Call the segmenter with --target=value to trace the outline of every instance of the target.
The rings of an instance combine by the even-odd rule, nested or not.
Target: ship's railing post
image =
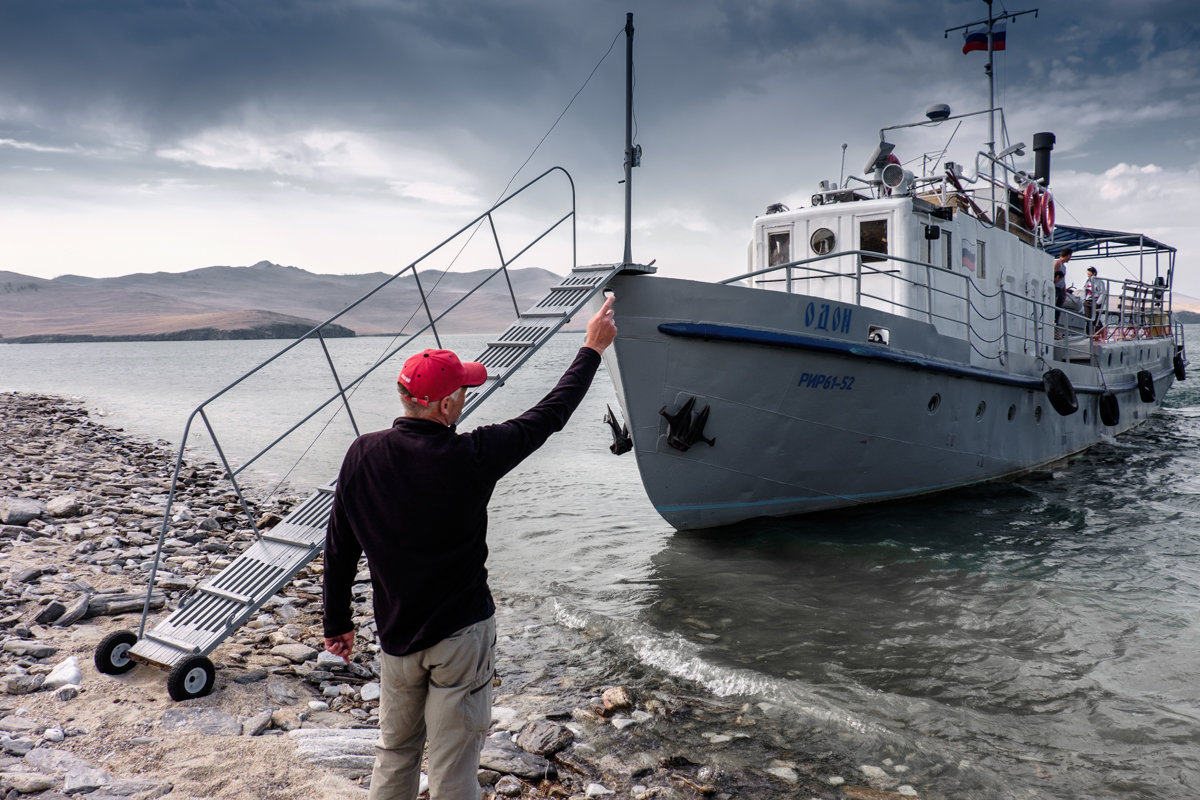
[[[929,323],[933,325],[933,291],[932,286],[933,276],[933,272],[929,265],[926,265],[925,271],[926,277],[925,283],[927,306],[927,315]]]
[[[1042,350],[1041,339],[1042,327],[1044,323],[1044,313],[1041,305],[1031,302],[1030,316],[1033,328],[1033,340],[1035,357],[1040,357],[1043,355]]]
[[[966,321],[966,336],[969,343],[974,332],[971,321],[971,301],[970,296],[972,285],[971,281],[966,275],[962,275],[962,280],[964,283],[964,300],[965,306],[964,313],[964,317]]]
[[[998,356],[1003,364],[1006,360],[1010,347],[1009,343],[1008,322],[1007,297],[1008,291],[1002,288],[1000,294],[1000,301],[1001,333],[1000,348]]]
[[[862,296],[863,262],[863,256],[860,252],[856,258],[856,281],[855,304],[861,306]]]

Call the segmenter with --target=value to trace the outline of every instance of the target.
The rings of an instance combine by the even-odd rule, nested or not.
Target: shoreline
[[[371,627],[362,623],[351,667],[320,651],[320,556],[209,656],[217,667],[216,689],[208,696],[175,704],[166,696],[166,673],[143,665],[122,676],[99,675],[92,662],[95,647],[107,632],[138,628],[149,565],[153,560],[176,452],[92,420],[83,403],[52,396],[7,392],[0,394],[0,549],[6,567],[0,595],[0,795],[15,787],[21,796],[53,800],[81,792],[79,781],[96,783],[88,797],[100,800],[200,797],[313,798],[366,796],[377,715],[378,665]],[[836,734],[813,730],[797,731],[772,719],[777,709],[742,698],[721,698],[641,664],[603,629],[570,629],[555,621],[553,598],[497,596],[499,686],[481,774],[485,797],[792,798],[875,800],[936,795],[927,786],[919,795],[904,764],[858,765],[837,754]],[[156,588],[170,609],[201,579],[216,572],[253,538],[251,529],[239,522],[239,506],[215,465],[191,461],[185,468]],[[256,514],[283,514],[299,497],[264,498],[247,490]],[[355,620],[370,622],[368,584],[357,585]],[[74,658],[75,682],[56,687]],[[151,612],[151,626],[168,611]]]

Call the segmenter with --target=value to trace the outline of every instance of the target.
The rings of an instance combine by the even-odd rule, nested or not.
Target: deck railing
[[[1003,289],[988,293],[979,287],[972,276],[927,263],[875,251],[850,250],[788,262],[728,278],[721,283],[779,282],[786,291],[833,298],[850,294],[855,305],[866,305],[928,322],[944,334],[964,339],[981,359],[1005,364],[1009,355],[1018,352],[1047,361],[1067,361],[1097,363],[1096,344],[1108,340],[1174,338],[1168,286],[1126,279],[1118,296],[1100,295],[1080,312]],[[851,293],[827,291],[828,282],[851,282]],[[838,259],[854,258],[854,270],[836,269]],[[892,282],[890,293],[878,287]],[[773,279],[763,277],[778,273],[783,277]]]

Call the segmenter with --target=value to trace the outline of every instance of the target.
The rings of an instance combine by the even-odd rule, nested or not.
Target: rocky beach
[[[176,453],[166,443],[141,441],[91,418],[83,402],[39,395],[0,392],[0,798],[124,800],[156,798],[366,798],[378,718],[378,650],[370,623],[370,588],[364,564],[356,590],[357,650],[349,666],[321,650],[321,562],[319,556],[209,656],[218,668],[214,693],[176,704],[167,697],[165,672],[143,665],[119,677],[102,675],[92,661],[103,636],[122,629],[137,631],[164,515]],[[904,754],[866,765],[842,755],[835,734],[781,723],[781,708],[712,694],[646,667],[602,631],[558,623],[552,598],[498,596],[499,664],[493,721],[479,771],[485,797],[744,798],[804,798],[876,800],[935,796],[936,773],[906,765]],[[235,494],[215,464],[191,462],[182,471],[153,594],[150,624],[185,599],[198,582],[225,567],[255,537]],[[257,494],[247,493],[261,528],[281,518],[298,497]]]

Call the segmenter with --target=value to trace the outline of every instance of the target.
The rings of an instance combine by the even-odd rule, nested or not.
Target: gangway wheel
[[[179,663],[169,674],[167,682],[168,693],[173,700],[182,701],[205,696],[211,692],[215,684],[215,666],[206,656],[192,656]]]
[[[123,674],[131,670],[136,666],[136,662],[129,656],[129,651],[138,640],[137,635],[130,631],[124,630],[111,633],[102,639],[95,652],[94,663],[98,671],[104,674],[111,675]]]

